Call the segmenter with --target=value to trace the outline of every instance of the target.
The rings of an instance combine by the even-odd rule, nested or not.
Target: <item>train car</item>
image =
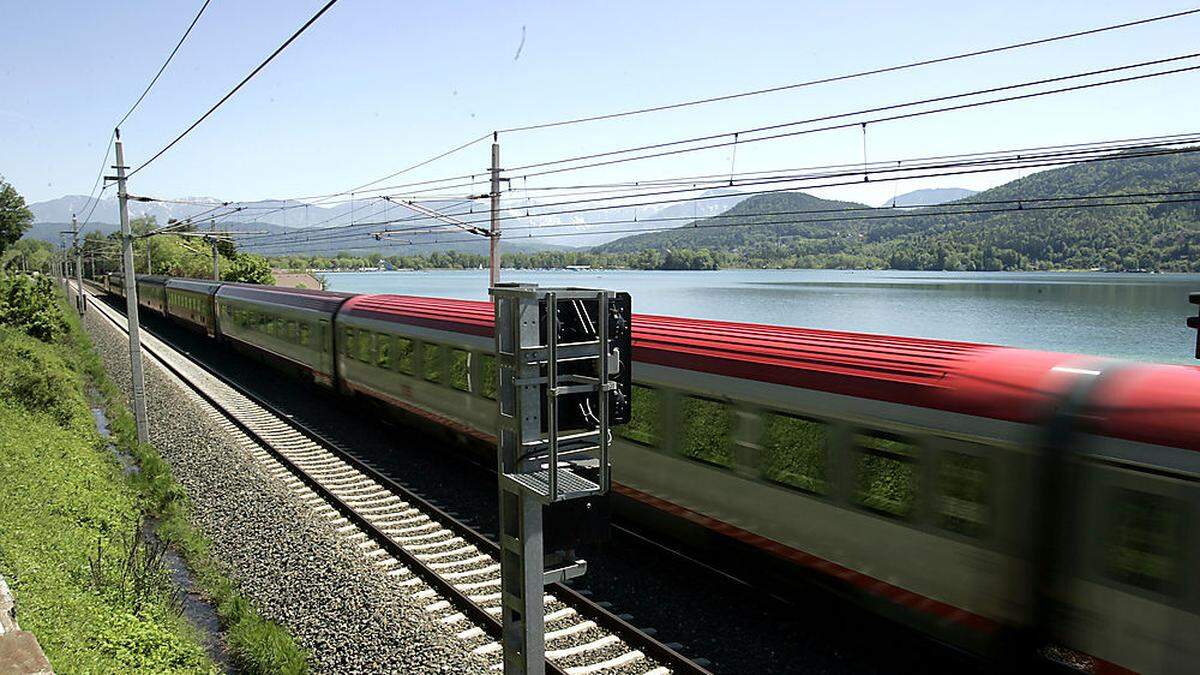
[[[169,277],[157,275],[136,275],[137,296],[139,306],[153,310],[164,316],[167,315],[166,283]]]
[[[1200,658],[1200,585],[1192,574],[1200,560],[1200,432],[1200,368],[1143,364],[967,343],[644,315],[634,316],[633,422],[618,430],[613,445],[615,509],[650,529],[663,529],[690,546],[703,546],[769,575],[815,577],[888,616],[970,649],[1003,657],[1016,634],[1077,651],[1094,672],[1188,672]],[[356,296],[226,284],[216,292],[217,332],[231,342],[291,363],[317,380],[408,413],[491,447],[496,421],[491,303],[386,295]]]
[[[342,390],[367,396],[488,443],[496,414],[491,305],[487,303],[392,295],[359,295],[345,302],[337,318],[337,366]]]
[[[216,336],[216,313],[214,303],[214,296],[223,283],[218,281],[194,279],[172,278],[166,282],[167,307],[169,315],[188,327],[206,334],[211,337]]]
[[[298,371],[320,384],[333,387],[335,379],[333,319],[339,308],[352,295],[321,291],[258,286],[247,284],[222,284],[213,296],[218,334],[236,346]]]
[[[1086,653],[1098,664],[1148,672],[1185,672],[1199,657],[1200,607],[1200,587],[1189,573],[1200,560],[1200,539],[1187,534],[1200,509],[1200,368],[1123,364],[1100,359],[976,344],[641,315],[634,317],[634,418],[613,443],[615,508],[644,523],[660,523],[688,539],[765,561],[767,570],[815,575],[882,613],[973,650],[1002,656],[1011,636],[1039,628],[1056,643]],[[496,415],[490,303],[366,294],[348,301],[338,316],[338,365],[343,387],[490,443]],[[1048,622],[1037,588],[1056,588],[1053,603],[1071,610]],[[1064,460],[1048,490],[1039,481],[1056,455]]]
[[[111,293],[120,297],[125,297],[124,280],[123,274],[115,272],[111,272],[106,275],[107,290]]]

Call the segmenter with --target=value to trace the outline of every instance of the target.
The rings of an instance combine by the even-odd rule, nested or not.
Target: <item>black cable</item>
[[[1110,194],[976,200],[970,202],[907,207],[855,207],[797,210],[749,214],[723,214],[693,221],[693,226],[664,226],[630,229],[598,230],[540,235],[530,234],[523,238],[546,238],[568,236],[587,236],[611,234],[631,234],[729,226],[766,226],[879,218],[890,218],[898,212],[906,217],[922,216],[967,215],[978,212],[987,213],[992,211],[962,210],[966,206],[1018,205],[1015,210],[1033,210],[1025,205],[1105,200],[1122,200],[1191,195],[1200,195],[1200,189]],[[734,222],[726,223],[713,221],[740,218],[748,220],[783,215],[858,213],[856,212],[879,212],[893,215],[874,215],[856,218],[834,218],[775,221]],[[306,244],[316,242],[349,241],[372,233],[344,233],[338,236],[297,241],[266,242],[257,246],[256,250]],[[507,228],[502,234],[510,232],[559,227],[579,227],[575,223],[524,228]],[[626,222],[674,222],[688,218],[652,218],[639,221],[610,221],[610,224]],[[410,231],[388,233],[415,236],[438,233]],[[1106,202],[1107,206],[1135,205],[1143,202]],[[918,213],[912,209],[928,209]],[[479,241],[477,238],[460,241]]]
[[[1131,147],[1119,154],[1088,157],[1080,157],[1080,151],[1065,153],[1049,153],[1043,156],[1006,158],[982,161],[956,162],[930,166],[926,165],[919,168],[952,168],[985,166],[964,171],[953,171],[875,178],[874,183],[919,178],[936,178],[968,174],[1055,166],[1188,153],[1200,151],[1200,147],[1195,146],[1170,149],[1159,149],[1155,146]],[[840,173],[819,175],[811,178],[803,177],[745,182],[740,185],[754,185],[792,183],[788,187],[742,193],[747,195],[768,194],[793,191],[800,189],[814,189],[861,184],[872,180],[860,180],[861,170],[848,169]],[[529,216],[517,215],[499,216],[499,221],[507,221],[530,217],[540,217],[556,215],[576,215],[581,213],[607,210],[615,208],[627,208],[719,199],[728,195],[702,195],[698,196],[576,208],[557,211],[542,211]],[[812,185],[799,184],[805,180],[836,178],[840,176],[854,176],[854,180]],[[553,205],[567,205],[604,200],[608,198],[589,199],[557,203]],[[866,173],[900,173],[889,165],[875,171]],[[660,195],[687,193],[695,190],[680,190],[662,191]],[[486,222],[483,218],[469,222],[476,224]],[[1003,166],[987,166],[1002,162]],[[382,225],[393,224],[382,222],[374,224]]]
[[[1200,57],[1198,52],[1189,54],[1042,79],[869,108],[777,124],[682,139],[529,164],[505,169],[510,174],[532,168],[537,168],[675,146],[774,130],[788,127],[945,101],[1052,83]],[[741,140],[742,143],[769,140],[822,131],[847,128],[956,110],[1122,83],[1194,70],[1200,66],[1192,66],[1183,68],[1120,78],[967,104],[812,129]],[[729,146],[735,142],[728,141],[722,143],[577,166],[554,170],[522,174],[523,178],[598,166]]]
[[[113,128],[119,128],[128,118],[134,111],[146,96],[170,63],[190,33],[209,4],[211,0],[205,0],[197,13],[175,46],[152,79],[138,98],[128,111]]]
[[[988,157],[987,162],[1007,162],[1024,161],[1027,165],[1010,168],[1025,168],[1032,159],[1073,157],[1069,162],[1075,162],[1080,153],[1106,152],[1145,149],[1188,142],[1200,141],[1200,134],[1191,133],[1139,138],[1127,138],[1085,143],[1065,144],[1006,150],[998,150],[956,155],[943,155],[928,157],[885,160],[875,163],[881,172],[892,173],[930,167],[929,161]],[[704,195],[674,200],[658,200],[584,209],[571,209],[566,211],[529,213],[532,209],[542,209],[599,200],[576,200],[535,205],[526,208],[526,215],[509,215],[499,217],[504,221],[536,216],[563,215],[614,208],[653,206],[668,203],[722,198],[726,195]],[[753,182],[741,182],[739,186],[776,182],[794,182],[847,175],[860,175],[860,164],[840,164],[788,169],[807,172],[827,168],[854,168],[846,174],[804,174],[797,176],[776,176]],[[271,238],[279,236],[310,236],[316,231],[329,231],[347,229],[347,224],[322,228],[306,228],[304,232],[265,236],[260,238]],[[383,221],[359,223],[369,225],[383,225],[428,220],[424,215]],[[794,185],[783,190],[761,191],[741,194],[746,196],[806,188],[804,185]],[[946,167],[977,165],[977,161],[961,162],[940,165]],[[657,194],[685,193],[704,189],[699,188],[665,191]],[[446,213],[452,216],[471,216],[469,211]],[[488,221],[486,217],[466,222],[478,225]],[[1058,151],[1040,155],[1032,154],[1040,151]],[[643,193],[634,196],[654,196]],[[1017,157],[1003,157],[1013,153]],[[895,168],[897,164],[903,165],[901,169]]]
[[[767,88],[626,111],[502,129],[501,133],[507,133],[547,128],[623,117],[686,107],[830,83],[958,60],[1060,41],[1187,16],[1200,12],[1200,8],[1196,8],[1107,26],[959,54],[912,62],[900,65],[886,67]]]
[[[885,220],[933,216],[965,216],[1057,210],[1171,204],[1180,203],[1200,203],[1200,197],[1176,199],[1160,199],[1089,204],[1057,204],[969,210],[955,212],[925,213],[913,213],[905,212],[842,218],[824,218],[762,223],[758,222],[698,224],[694,227],[661,227],[592,232],[573,232],[552,234],[540,238],[552,238],[586,236],[600,234],[623,234],[627,235],[695,229],[710,229],[730,227],[748,227],[756,225],[770,226],[808,224],[831,222]],[[370,248],[404,246],[415,246],[478,243],[483,240],[477,238],[461,239],[437,239],[430,241],[381,242],[356,248]],[[324,252],[345,251],[356,247],[340,246],[296,253],[311,255]],[[805,235],[775,233],[773,239],[801,238]],[[291,255],[291,253],[278,252],[270,255]]]
[[[132,177],[154,161],[181,140],[237,92],[243,86],[275,58],[335,4],[339,0],[329,0],[326,4],[262,62],[214,105],[173,140],[128,174],[126,178]]]

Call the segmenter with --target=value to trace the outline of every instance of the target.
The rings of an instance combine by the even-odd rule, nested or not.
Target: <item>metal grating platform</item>
[[[581,476],[567,468],[559,467],[557,471],[557,489],[560,495],[567,494],[594,494],[600,492],[600,486],[595,482]],[[506,473],[504,476],[526,489],[541,495],[548,495],[550,491],[548,481],[548,469],[544,469],[536,471],[516,474]]]

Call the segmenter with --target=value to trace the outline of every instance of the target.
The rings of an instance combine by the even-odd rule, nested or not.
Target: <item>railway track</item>
[[[215,422],[249,451],[268,474],[284,482],[294,493],[333,525],[340,536],[358,546],[382,573],[397,579],[432,617],[443,624],[494,670],[502,670],[499,548],[490,540],[288,416],[244,388],[186,356],[153,335],[143,332],[143,351],[207,403]],[[659,675],[670,673],[708,673],[705,669],[570,588],[555,583],[545,593],[547,672],[571,675],[614,672]],[[120,330],[127,331],[123,315],[90,295],[89,304]]]

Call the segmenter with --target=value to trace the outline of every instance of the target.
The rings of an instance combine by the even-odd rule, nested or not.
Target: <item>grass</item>
[[[142,511],[139,493],[123,477],[116,462],[95,431],[83,390],[83,380],[62,347],[46,344],[12,328],[0,327],[0,512],[0,569],[15,592],[21,626],[35,634],[57,672],[209,672],[215,669],[198,642],[194,629],[180,617],[174,588],[162,574],[147,574],[138,594],[128,593],[125,585],[104,581],[123,577],[124,556],[97,557],[97,547],[117,547],[129,529],[138,525]]]
[[[152,445],[138,443],[133,417],[126,405],[123,393],[111,382],[100,359],[74,313],[68,311],[68,339],[79,358],[78,369],[98,393],[108,418],[113,442],[137,461],[140,471],[129,479],[146,512],[158,520],[158,536],[180,553],[195,577],[198,585],[215,606],[225,632],[225,641],[231,660],[239,671],[249,673],[302,673],[307,671],[306,655],[283,627],[262,617],[240,592],[213,555],[208,541],[189,521],[190,506],[185,492],[172,476],[169,466]]]
[[[0,280],[0,447],[0,570],[15,592],[22,627],[35,633],[57,672],[211,672],[216,669],[201,647],[197,632],[181,615],[180,590],[171,583],[158,544],[134,535],[148,516],[158,521],[157,538],[181,553],[201,589],[213,601],[222,622],[231,662],[242,673],[301,673],[307,670],[305,655],[282,627],[261,617],[222,570],[204,537],[188,522],[189,500],[154,447],[137,442],[133,419],[76,317],[48,283],[12,277]],[[108,418],[111,439],[102,439],[95,429],[85,391],[94,391]],[[106,445],[110,442],[136,459],[141,471],[126,477]]]

